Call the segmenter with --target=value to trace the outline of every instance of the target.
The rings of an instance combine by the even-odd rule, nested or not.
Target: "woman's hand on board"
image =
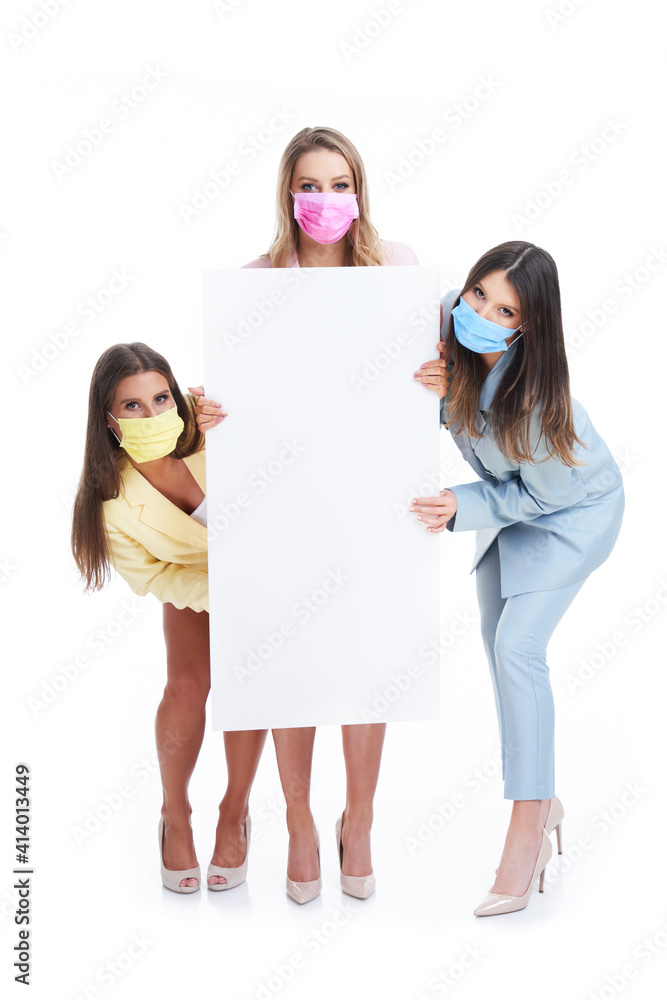
[[[438,497],[414,498],[409,509],[418,514],[418,519],[426,525],[428,531],[436,533],[444,530],[448,521],[453,517],[457,509],[457,497],[450,489],[443,489]]]
[[[449,385],[449,374],[447,370],[447,366],[449,359],[445,352],[445,342],[438,342],[437,347],[440,354],[440,358],[424,362],[418,371],[414,373],[414,378],[430,389],[437,392],[440,399],[446,396]],[[442,304],[440,310],[440,320],[442,325]]]
[[[196,402],[196,419],[199,430],[204,432],[221,423],[228,414],[222,410],[222,405],[215,401],[204,396],[204,389],[202,385],[197,387],[188,387],[188,391],[193,395],[197,397]]]

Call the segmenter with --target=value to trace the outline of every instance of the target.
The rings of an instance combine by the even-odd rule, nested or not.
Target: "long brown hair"
[[[370,221],[366,174],[360,154],[350,140],[337,130],[325,127],[303,128],[291,139],[282,155],[278,171],[275,232],[269,251],[264,256],[270,259],[272,267],[285,267],[292,254],[296,252],[300,230],[293,213],[293,199],[290,193],[290,184],[295,163],[301,154],[320,149],[328,149],[342,154],[349,164],[354,180],[360,216],[352,223],[345,236],[346,243],[345,264],[355,266],[380,265],[384,263],[381,242],[377,231]]]
[[[107,425],[107,412],[112,407],[117,385],[122,379],[141,372],[155,371],[164,376],[185,426],[172,453],[176,458],[183,458],[199,450],[203,444],[203,435],[197,426],[193,408],[182,394],[166,359],[143,343],[116,344],[106,350],[96,363],[90,384],[86,438],[83,468],[73,507],[71,546],[74,559],[84,581],[86,590],[98,590],[106,583],[110,568],[110,553],[102,509],[102,502],[119,497],[122,484],[120,465],[126,454]]]
[[[461,294],[468,291],[492,271],[502,271],[519,298],[523,334],[511,348],[512,354],[490,405],[490,425],[499,448],[506,457],[518,462],[531,462],[539,440],[544,439],[549,455],[570,466],[583,464],[574,457],[574,443],[584,444],[575,434],[562,323],[558,272],[552,257],[543,249],[525,241],[509,241],[491,249],[480,258],[470,271]],[[455,338],[451,316],[444,349],[455,361],[448,394],[449,426],[455,434],[464,431],[474,437],[480,393],[486,374],[480,355],[461,345]],[[540,410],[541,433],[537,442],[530,434],[531,415]]]

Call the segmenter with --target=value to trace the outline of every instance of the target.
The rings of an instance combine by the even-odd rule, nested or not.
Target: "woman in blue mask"
[[[137,595],[153,594],[163,605],[163,627],[167,656],[167,684],[156,716],[155,731],[163,797],[158,833],[162,883],[167,889],[187,894],[200,889],[201,873],[196,860],[187,787],[203,740],[206,701],[210,685],[204,432],[223,420],[220,405],[203,397],[203,390],[193,388],[191,397],[182,395],[166,359],[143,343],[112,345],[98,360],[91,380],[84,466],[73,509],[72,550],[87,590],[101,589],[112,565]],[[232,888],[245,880],[250,830],[248,799],[267,731],[225,732],[228,783],[220,808],[213,858],[207,872],[207,888],[216,891]]]
[[[442,299],[440,359],[425,363],[415,377],[441,397],[441,421],[481,480],[441,491],[438,497],[414,499],[412,507],[429,532],[478,530],[474,562],[483,641],[491,672],[501,739],[505,799],[514,800],[511,820],[495,882],[474,912],[481,917],[525,908],[537,878],[543,888],[544,870],[552,851],[549,835],[556,828],[559,850],[563,809],[554,787],[554,710],[545,650],[553,631],[590,573],[610,555],[620,529],[625,500],[620,471],[582,406],[571,398],[563,333],[557,268],[549,253],[529,243],[514,240],[491,249],[474,265],[461,292],[453,291]]]

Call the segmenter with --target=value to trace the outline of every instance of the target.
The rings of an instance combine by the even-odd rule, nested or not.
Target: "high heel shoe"
[[[549,808],[544,827],[549,836],[555,829],[557,837],[558,854],[562,854],[562,842],[561,838],[562,828],[562,820],[564,816],[564,809],[559,797],[555,796],[549,800]],[[494,872],[498,874],[498,868]]]
[[[208,867],[207,875],[207,885],[209,890],[216,891],[230,889],[239,885],[246,879],[251,832],[251,821],[249,815],[245,821],[244,825],[246,842],[246,849],[244,861],[240,866],[234,867],[226,867],[214,865],[211,861]],[[226,883],[210,883],[208,879],[214,876],[226,878]]]
[[[369,875],[363,876],[357,876],[345,875],[342,870],[343,866],[343,848],[341,832],[342,830],[342,814],[336,822],[336,836],[340,870],[340,878],[341,888],[345,893],[357,898],[364,899],[369,897],[375,889],[376,885],[376,878],[372,871]]]
[[[194,868],[179,871],[167,869],[164,864],[163,852],[164,832],[164,821],[161,815],[159,822],[158,832],[162,882],[165,887],[175,892],[184,893],[191,893],[197,891],[200,887],[201,874],[199,864]],[[195,878],[199,881],[196,886],[180,885],[181,880]]]
[[[293,881],[287,874],[286,881],[286,892],[297,904],[305,904],[318,896],[321,890],[322,881],[320,868],[320,874],[317,879],[303,882]],[[319,834],[316,827],[318,867],[320,865]]]
[[[474,915],[479,916],[493,915],[517,911],[527,906],[533,886],[539,876],[539,891],[543,892],[545,868],[552,855],[552,844],[546,831],[543,827],[541,845],[526,893],[519,896],[489,892],[474,911]]]
[[[562,841],[561,837],[562,829],[562,820],[564,816],[564,808],[559,798],[555,795],[550,801],[548,814],[545,823],[544,827],[549,835],[556,830],[558,854],[562,854]]]

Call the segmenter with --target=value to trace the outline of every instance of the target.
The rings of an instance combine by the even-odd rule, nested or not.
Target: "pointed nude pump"
[[[251,821],[249,815],[245,821],[245,825],[246,851],[244,861],[240,866],[234,867],[227,867],[214,865],[211,861],[208,867],[207,876],[207,884],[209,890],[216,891],[230,889],[240,885],[246,879],[251,832]],[[213,876],[222,877],[226,879],[226,883],[209,883],[208,879]]]
[[[528,904],[533,886],[539,877],[539,891],[543,893],[545,871],[546,866],[552,855],[552,845],[545,828],[542,828],[542,839],[535,865],[528,887],[525,893],[519,896],[489,892],[473,912],[475,916],[487,916],[513,912],[525,908]]]
[[[336,822],[336,836],[340,869],[340,881],[343,892],[357,898],[364,899],[369,897],[375,889],[376,885],[376,878],[372,871],[368,876],[355,876],[345,875],[342,870],[343,864],[342,825],[342,814]]]
[[[304,904],[319,896],[321,889],[322,882],[321,872],[317,879],[303,882],[295,881],[286,876],[286,892],[297,904]],[[320,864],[319,833],[316,828],[318,865]]]
[[[162,883],[166,888],[179,893],[192,893],[200,889],[201,876],[199,864],[194,868],[179,871],[167,869],[164,864],[163,852],[164,830],[164,821],[161,815],[158,830]],[[192,886],[186,885],[181,887],[180,882],[185,879],[191,878],[196,878],[199,884]]]

